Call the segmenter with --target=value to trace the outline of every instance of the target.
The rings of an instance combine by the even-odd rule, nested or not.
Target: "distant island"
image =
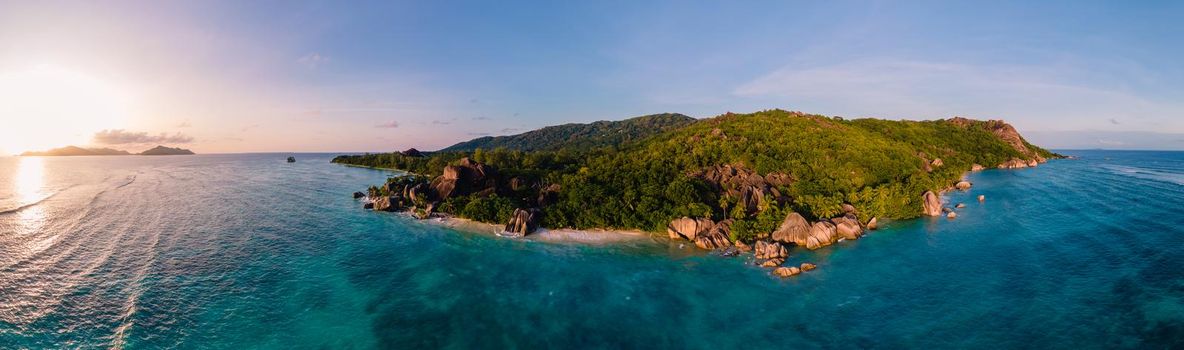
[[[748,114],[729,113],[699,121],[679,114],[650,115],[621,121],[553,126],[518,135],[479,138],[433,152],[408,151],[379,154],[345,155],[334,158],[333,163],[403,170],[414,175],[391,178],[385,183],[354,194],[375,211],[409,211],[421,219],[443,213],[482,222],[504,224],[508,235],[527,235],[539,227],[557,228],[665,231],[671,239],[692,241],[699,248],[752,251],[770,267],[779,266],[787,245],[815,249],[843,239],[856,239],[885,219],[904,219],[922,216],[955,216],[953,207],[944,207],[938,195],[946,190],[970,188],[971,184],[962,180],[964,173],[987,168],[1028,168],[1061,156],[1028,143],[1012,126],[1000,120],[983,121],[958,117],[933,121],[901,121],[832,117],[781,110],[771,110]]]
[[[43,151],[31,151],[22,153],[21,156],[101,156],[124,155],[191,155],[195,153],[187,149],[158,146],[137,154],[133,154],[126,151],[107,148],[85,148],[74,146],[67,146]]]

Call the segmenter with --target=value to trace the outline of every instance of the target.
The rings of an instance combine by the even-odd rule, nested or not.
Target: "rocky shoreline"
[[[449,198],[477,193],[493,194],[499,191],[495,169],[463,157],[456,165],[446,166],[442,175],[430,180],[421,175],[407,174],[391,179],[381,187],[371,187],[366,193],[354,192],[354,198],[362,201],[365,208],[376,211],[403,212],[412,217],[462,231],[547,242],[595,244],[615,243],[655,238],[656,233],[626,230],[603,230],[548,229],[538,226],[543,208],[562,189],[551,186],[529,185],[515,178],[509,181],[511,191],[523,186],[541,187],[532,207],[515,209],[505,225],[479,222],[436,211],[437,206]],[[731,219],[716,221],[709,218],[682,217],[672,220],[666,227],[666,237],[672,243],[682,241],[692,243],[699,249],[716,252],[722,256],[751,255],[754,265],[769,269],[772,275],[785,278],[816,269],[817,265],[807,262],[794,266],[783,266],[794,246],[814,250],[846,240],[856,240],[881,226],[879,218],[863,216],[852,204],[843,203],[840,216],[812,221],[800,214],[790,211],[773,232],[760,232],[752,243],[734,239]],[[762,198],[775,198],[779,195],[771,184],[785,176],[773,173],[761,178],[742,168],[722,166],[697,175],[707,177],[720,186],[719,190],[740,197],[740,204],[754,208],[759,206]],[[923,216],[957,218],[956,210],[966,206],[962,203],[953,204],[943,201],[943,195],[951,190],[968,191],[973,187],[964,174],[958,181],[936,192],[927,191],[921,195]],[[1028,160],[1010,160],[995,167],[999,169],[1031,168],[1047,161],[1041,157]],[[982,165],[974,164],[966,173],[987,170]],[[934,167],[944,166],[939,158],[929,162]],[[986,198],[979,194],[978,201],[983,202]]]

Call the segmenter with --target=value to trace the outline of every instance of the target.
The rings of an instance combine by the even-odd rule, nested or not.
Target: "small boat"
[[[296,162],[295,158],[290,156],[290,157],[287,158],[287,162],[289,163],[293,163]]]

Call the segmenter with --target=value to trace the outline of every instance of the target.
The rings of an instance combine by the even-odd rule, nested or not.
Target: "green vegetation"
[[[1025,155],[993,133],[993,122],[851,120],[777,110],[745,114],[726,114],[635,141],[537,151],[501,149],[435,153],[428,157],[410,157],[395,153],[337,157],[333,162],[404,170],[432,176],[439,175],[445,165],[465,157],[498,169],[501,184],[515,178],[531,186],[499,196],[449,198],[439,210],[482,221],[504,223],[512,209],[534,205],[541,189],[556,183],[561,188],[556,199],[544,207],[543,227],[640,229],[660,232],[671,219],[684,216],[735,219],[732,239],[748,240],[773,230],[791,210],[813,219],[840,216],[843,202],[856,206],[862,218],[911,218],[921,214],[921,193],[950,187],[973,163],[993,167],[1012,158],[1033,159],[1036,154],[1049,159],[1057,155],[1026,143],[1030,153]],[[755,171],[760,177],[772,173],[787,174],[792,181],[775,186],[783,201],[766,194],[758,211],[750,212],[737,204],[742,200],[717,189],[715,185],[694,174],[724,164]],[[934,158],[941,158],[943,166],[930,166]]]
[[[585,124],[574,123],[547,127],[512,136],[483,137],[453,145],[442,150],[444,152],[487,150],[502,148],[527,151],[552,150],[566,149],[568,150],[593,148],[603,146],[616,146],[628,142],[638,140],[693,123],[695,119],[684,115],[667,113],[642,116],[619,121],[601,121]]]

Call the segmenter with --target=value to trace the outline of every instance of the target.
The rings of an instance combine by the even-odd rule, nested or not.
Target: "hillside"
[[[137,154],[133,154],[126,151],[107,148],[85,148],[74,146],[67,146],[59,148],[52,149],[45,151],[30,151],[22,153],[21,156],[99,156],[122,155],[190,155],[195,154],[191,151],[186,149],[157,146],[153,148]]]
[[[932,121],[851,120],[779,110],[745,114],[728,114],[698,121],[619,148],[605,147],[573,152],[557,144],[554,151],[479,150],[472,152],[439,152],[425,158],[392,154],[337,157],[333,162],[408,170],[425,176],[398,179],[370,190],[370,198],[384,198],[387,204],[375,208],[413,208],[425,216],[434,210],[482,221],[514,224],[521,216],[546,227],[639,229],[649,231],[670,230],[672,237],[706,236],[705,227],[718,229],[727,241],[704,244],[716,248],[729,241],[752,241],[805,224],[799,231],[813,233],[809,220],[833,232],[837,226],[874,227],[873,218],[911,218],[936,209],[928,193],[951,188],[965,172],[986,167],[1011,168],[1033,166],[1057,155],[1028,143],[1009,125],[1001,121],[982,121],[960,118]],[[700,225],[691,220],[692,233],[683,235],[676,218],[700,218]]]
[[[151,149],[138,153],[141,155],[193,155],[194,153],[188,149],[176,148],[167,147],[159,145]]]
[[[667,113],[642,116],[618,121],[601,121],[585,124],[575,123],[546,127],[516,135],[502,136],[487,136],[456,144],[440,150],[444,152],[471,151],[479,148],[489,150],[500,148],[528,151],[538,150],[579,149],[603,146],[616,146],[627,142],[639,140],[659,133],[678,128],[692,123],[696,119],[680,114]]]
[[[107,155],[129,155],[131,154],[125,151],[106,148],[83,148],[75,146],[67,146],[59,148],[52,149],[45,151],[31,151],[22,153],[21,156],[84,156]]]

